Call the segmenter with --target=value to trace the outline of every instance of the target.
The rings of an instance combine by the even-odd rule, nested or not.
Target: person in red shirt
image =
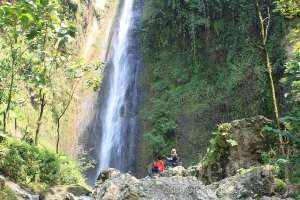
[[[164,171],[165,167],[164,161],[163,160],[159,158],[158,162],[157,160],[157,165],[160,173]]]
[[[157,174],[163,172],[165,168],[165,164],[163,160],[162,161],[161,157],[157,157],[153,163],[152,168],[152,174]]]

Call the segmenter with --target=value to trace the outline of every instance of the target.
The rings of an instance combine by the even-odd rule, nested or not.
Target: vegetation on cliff
[[[284,94],[285,86],[279,81],[284,77],[285,65],[287,59],[285,39],[290,30],[297,22],[297,17],[299,13],[297,1],[259,1],[257,6],[255,1],[168,1],[149,0],[145,2],[141,37],[145,70],[144,84],[147,89],[146,99],[143,108],[143,118],[145,137],[145,152],[155,152],[162,148],[165,155],[172,147],[178,146],[184,163],[189,164],[195,161],[199,155],[204,155],[215,124],[241,118],[262,114],[275,120],[274,111],[274,105],[278,105],[280,114],[288,110]],[[270,81],[270,74],[272,79],[276,93],[272,93]],[[261,14],[263,27],[259,18],[259,13]],[[274,101],[273,97],[277,97],[278,102]],[[266,37],[262,38],[262,31]],[[265,58],[269,58],[268,63]]]
[[[228,150],[239,145],[238,138],[232,138],[231,132],[235,128],[228,124],[220,124],[210,144],[210,149],[206,152],[215,125],[235,119],[255,116],[261,114],[275,120],[275,125],[268,123],[260,134],[261,125],[255,135],[264,145],[263,152],[259,152],[259,164],[271,164],[277,171],[277,185],[283,185],[282,179],[289,183],[300,184],[300,159],[299,155],[300,143],[300,63],[300,5],[298,0],[238,0],[188,0],[146,0],[144,4],[142,27],[140,37],[142,54],[145,67],[143,81],[146,90],[142,108],[141,120],[144,134],[140,163],[143,169],[154,154],[167,155],[171,148],[176,147],[185,166],[197,161],[206,154],[204,166],[213,163],[221,164]],[[76,87],[86,81],[84,88],[98,89],[100,80],[95,71],[103,66],[97,63],[88,63],[78,58],[76,50],[76,4],[70,1],[46,0],[19,0],[17,1],[0,1],[0,115],[0,132],[7,135],[15,135],[19,140],[9,138],[0,142],[0,171],[22,185],[34,189],[38,186],[42,188],[59,184],[79,183],[83,181],[79,166],[65,157],[59,154],[61,137],[70,119],[67,112],[75,110],[72,103],[76,97]],[[268,138],[267,143],[263,141],[263,137]],[[287,168],[290,174],[285,174]]]

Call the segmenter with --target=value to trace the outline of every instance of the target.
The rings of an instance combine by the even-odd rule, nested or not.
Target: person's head
[[[174,147],[171,151],[171,154],[176,154],[176,149]]]
[[[157,158],[157,160],[162,160],[162,156],[160,155],[158,155]]]

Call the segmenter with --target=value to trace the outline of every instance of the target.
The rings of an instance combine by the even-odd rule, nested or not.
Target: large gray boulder
[[[217,199],[217,198],[212,190],[205,186],[195,177],[187,177],[177,176],[165,177],[161,177],[138,179],[128,174],[123,174],[116,170],[112,169],[108,169],[100,174],[98,182],[94,192],[93,197],[96,200],[155,200],[213,200]]]
[[[260,154],[268,148],[268,139],[263,135],[261,131],[263,127],[272,123],[270,120],[262,116],[257,116],[255,117],[232,121],[231,123],[225,123],[218,126],[218,131],[216,132],[214,137],[211,141],[206,159],[200,164],[198,166],[194,166],[194,173],[203,181],[207,184],[221,180],[227,177],[235,175],[241,168],[247,169],[249,167],[261,165]]]
[[[214,191],[215,191],[218,198],[225,200],[230,200],[234,199],[235,200],[254,199],[261,198],[264,196],[273,196],[275,193],[274,181],[274,177],[272,171],[272,167],[268,166],[263,167],[259,167],[247,170],[247,171],[237,175],[230,177],[224,179],[218,182],[216,182],[208,186]]]
[[[284,195],[281,196],[275,193],[275,180],[272,171],[274,170],[269,166],[263,166],[259,167],[254,167],[222,180],[206,186],[194,176],[188,176],[189,170],[182,167],[179,167],[167,170],[158,177],[138,179],[128,174],[124,174],[114,169],[110,169],[103,171],[100,175],[93,194],[93,199],[98,200],[218,200],[258,200],[279,200],[286,199]]]

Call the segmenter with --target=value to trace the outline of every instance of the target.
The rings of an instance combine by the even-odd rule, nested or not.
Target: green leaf
[[[60,21],[59,16],[58,18],[58,14],[53,12],[50,17],[52,21],[52,22],[57,23],[61,22]]]
[[[22,24],[25,25],[27,25],[33,22],[33,20],[34,20],[32,15],[28,13],[25,13],[21,15],[19,19],[20,19]]]

